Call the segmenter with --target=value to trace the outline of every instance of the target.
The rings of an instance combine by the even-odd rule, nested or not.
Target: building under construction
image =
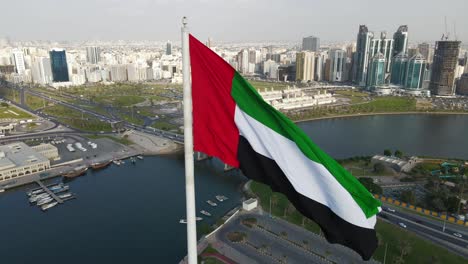
[[[431,78],[429,88],[432,94],[437,95],[454,95],[455,91],[455,73],[456,67],[458,63],[458,59],[460,47],[460,41],[437,41],[435,47],[434,57],[433,61]]]

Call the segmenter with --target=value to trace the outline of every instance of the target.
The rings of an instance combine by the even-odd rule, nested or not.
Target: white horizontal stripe
[[[337,215],[344,220],[354,225],[365,228],[373,229],[376,222],[376,215],[367,218],[362,210],[349,193],[322,164],[316,162],[311,160],[303,154],[294,142],[277,133],[248,115],[236,106],[235,115],[235,122],[239,130],[241,135],[247,139],[252,147],[257,153],[274,160],[282,170],[297,192],[307,197],[328,207]]]

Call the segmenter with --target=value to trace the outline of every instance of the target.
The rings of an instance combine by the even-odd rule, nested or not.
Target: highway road
[[[28,88],[27,92],[33,95],[44,99],[51,102],[82,112],[95,117],[106,122],[110,123],[115,122],[119,122],[119,121],[123,122],[125,128],[131,130],[135,130],[151,134],[169,139],[181,144],[185,141],[183,135],[154,128],[136,125],[123,120],[120,120],[115,117],[109,117],[85,108],[60,100],[50,97],[50,96],[37,91],[29,90]]]
[[[400,210],[387,207],[384,206],[382,211],[378,216],[401,227],[402,228],[417,234],[466,258],[468,258],[468,235],[466,235],[466,228],[460,226],[461,230],[451,225],[446,227],[443,232],[443,227],[444,223],[431,220],[422,216],[404,212]],[[454,235],[454,233],[462,234],[461,238]],[[403,228],[401,224],[405,225]]]

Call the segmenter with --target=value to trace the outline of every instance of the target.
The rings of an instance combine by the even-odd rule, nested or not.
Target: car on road
[[[405,224],[401,222],[398,224],[403,228],[407,228],[406,224]]]
[[[462,235],[459,233],[453,233],[453,235],[459,238],[462,238]]]
[[[387,211],[392,212],[396,212],[396,210],[391,208],[387,208]]]

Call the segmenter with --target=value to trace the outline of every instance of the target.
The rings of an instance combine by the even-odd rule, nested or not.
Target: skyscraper
[[[54,49],[49,52],[50,56],[51,65],[53,80],[55,82],[68,82],[69,80],[68,68],[65,50]]]
[[[393,39],[391,39],[387,38],[386,32],[381,32],[380,38],[372,38],[370,42],[369,54],[369,58],[372,58],[377,54],[381,52],[385,59],[385,73],[390,73],[391,68],[391,64],[393,56]]]
[[[365,86],[366,82],[368,66],[369,62],[369,52],[371,39],[373,38],[373,33],[369,32],[367,26],[363,25],[359,25],[359,32],[357,36],[356,52],[354,56],[353,77],[353,81],[357,83],[357,84],[361,86]]]
[[[397,85],[404,85],[406,77],[407,66],[408,62],[408,57],[405,53],[401,52],[401,53],[394,57],[392,66],[391,77],[391,83]]]
[[[458,58],[460,47],[460,41],[436,41],[434,56],[433,60],[431,78],[429,88],[432,94],[439,95],[453,95],[454,93],[455,72],[458,62]]]
[[[45,57],[35,57],[33,58],[32,67],[32,74],[33,82],[36,83],[44,85],[44,84],[48,84],[52,83],[53,79],[50,59]]]
[[[418,54],[414,56],[409,60],[408,64],[406,77],[405,84],[405,88],[410,89],[421,89],[423,84],[425,70],[426,68],[426,61],[424,57],[419,53]]]
[[[300,81],[305,82],[314,80],[315,54],[316,53],[307,51],[302,51],[304,52],[298,52],[296,55],[296,81]]]
[[[407,52],[408,40],[408,26],[406,25],[401,25],[394,34],[393,37],[394,42],[393,43],[393,55],[391,56],[396,56],[402,52],[406,53]]]
[[[421,55],[428,61],[431,59],[432,59],[431,49],[429,43],[421,43],[419,44],[418,45],[418,50]]]
[[[368,89],[379,85],[383,85],[385,81],[385,58],[383,54],[379,52],[373,57],[369,65],[369,70],[367,80],[367,84],[366,86]]]
[[[12,52],[12,61],[15,66],[16,72],[17,73],[21,75],[25,73],[26,69],[25,65],[24,52],[18,49],[13,49]]]
[[[346,53],[344,50],[338,49],[334,49],[330,51],[330,81],[333,82],[340,82],[344,81],[344,76],[346,57]]]
[[[93,64],[97,64],[101,61],[100,54],[100,49],[101,48],[92,46],[86,48],[86,52],[87,62]]]
[[[312,51],[316,52],[319,51],[320,47],[320,40],[318,37],[312,36],[307,37],[303,38],[302,46],[302,50],[305,51]]]
[[[172,45],[170,41],[169,40],[166,44],[166,55],[171,55],[172,53]]]

